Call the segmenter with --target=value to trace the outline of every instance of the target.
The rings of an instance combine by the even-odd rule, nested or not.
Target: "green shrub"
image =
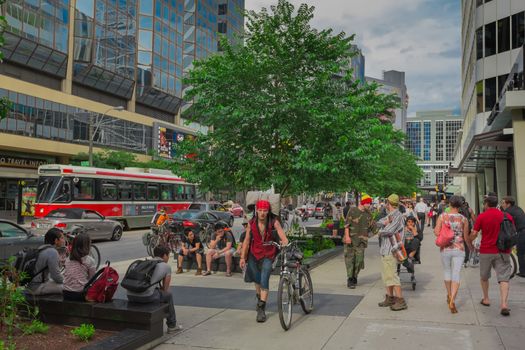
[[[38,320],[33,320],[30,324],[22,325],[21,328],[25,335],[35,334],[36,333],[45,334],[49,331],[49,326],[42,322]]]
[[[6,343],[2,340],[0,340],[0,350],[14,350],[16,349],[16,345],[13,343]]]
[[[83,341],[88,341],[93,337],[95,333],[95,329],[94,325],[90,324],[81,324],[80,327],[74,328],[76,329],[71,330],[71,333]]]

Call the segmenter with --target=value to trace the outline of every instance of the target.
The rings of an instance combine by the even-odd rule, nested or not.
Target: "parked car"
[[[207,211],[212,213],[223,221],[227,223],[230,227],[233,226],[234,220],[234,216],[225,206],[218,202],[196,202],[189,205],[191,206],[187,209],[194,210]]]
[[[315,207],[314,212],[314,218],[319,219],[323,219],[324,215],[324,211],[326,204],[323,202],[318,202]]]
[[[45,243],[43,235],[36,235],[33,233],[11,221],[0,219],[0,261],[5,260],[14,255],[19,251],[25,248],[36,248]]]
[[[235,217],[243,217],[244,215],[244,209],[238,204],[234,204],[230,209],[230,213]]]
[[[202,229],[211,224],[213,227],[217,222],[222,221],[215,213],[208,211],[204,211],[192,209],[187,210],[180,210],[174,213],[170,227],[172,232],[179,233],[183,232],[185,228],[190,228],[196,232],[194,233],[199,233],[201,229]]]
[[[315,207],[313,204],[308,204],[307,207],[308,216],[311,217],[315,216],[314,215]]]
[[[53,227],[57,227],[64,231],[68,231],[75,225],[82,225],[92,240],[105,239],[109,239],[117,241],[122,237],[123,227],[121,223],[117,221],[107,219],[102,215],[96,211],[78,208],[64,208],[51,211],[48,215],[41,219],[34,220],[31,225],[32,232],[43,235],[48,230]]]

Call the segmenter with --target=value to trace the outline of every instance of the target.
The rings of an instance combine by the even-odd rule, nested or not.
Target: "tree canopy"
[[[231,45],[224,37],[221,41],[222,53],[194,63],[185,83],[191,86],[184,99],[194,102],[184,115],[190,122],[198,122],[212,128],[208,134],[201,134],[178,145],[179,154],[192,154],[178,160],[174,167],[174,172],[201,186],[202,190],[233,190],[266,189],[272,186],[283,195],[305,192],[364,190],[368,187],[380,190],[379,180],[372,183],[369,176],[379,177],[387,181],[394,173],[381,162],[397,155],[401,161],[414,163],[398,145],[404,136],[393,128],[391,123],[379,119],[397,106],[395,96],[379,94],[375,83],[370,85],[353,79],[350,62],[356,51],[352,46],[353,37],[342,33],[335,34],[331,29],[319,30],[311,27],[314,8],[303,3],[296,9],[287,0],[279,0],[277,4],[259,12],[246,12],[247,27],[243,45]],[[416,179],[403,174],[401,178],[391,180],[415,183]]]

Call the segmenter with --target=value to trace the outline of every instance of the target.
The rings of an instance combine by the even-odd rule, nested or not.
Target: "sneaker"
[[[230,272],[226,272],[225,276],[227,277],[231,277],[232,275],[232,273]]]
[[[260,323],[261,323],[265,322],[267,318],[265,312],[265,307],[266,303],[262,301],[259,301],[257,304],[256,310],[257,312],[256,321]]]
[[[167,332],[168,334],[172,334],[177,333],[183,330],[182,326],[178,325],[176,325],[172,327],[168,326],[167,328]]]
[[[178,267],[176,271],[176,274],[180,274],[184,272],[183,271],[182,267]]]
[[[353,279],[352,277],[348,277],[347,282],[347,287],[350,288],[351,288],[352,282],[353,284]]]
[[[379,307],[388,307],[393,305],[394,303],[394,296],[391,296],[385,295],[385,300],[379,303],[378,304]]]
[[[211,271],[204,271],[203,273],[202,271],[202,276],[207,276],[211,275]]]
[[[516,272],[516,276],[518,276],[524,278],[525,278],[525,273],[521,272],[517,273]]]
[[[399,298],[395,297],[394,300],[395,298],[394,304],[390,306],[390,309],[393,311],[399,311],[407,309],[408,306],[407,305],[404,299],[405,298]]]
[[[199,276],[202,275],[202,269],[198,268],[195,274],[195,276]]]

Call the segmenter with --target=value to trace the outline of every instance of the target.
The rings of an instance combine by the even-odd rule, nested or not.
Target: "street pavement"
[[[504,317],[499,314],[499,293],[497,284],[493,278],[490,285],[491,307],[480,305],[479,269],[470,267],[462,271],[462,279],[457,301],[459,313],[451,314],[447,307],[439,252],[430,229],[426,229],[425,239],[422,245],[422,265],[416,265],[417,286],[414,292],[409,283],[403,283],[403,291],[408,304],[408,310],[396,312],[376,306],[384,297],[384,288],[381,281],[377,239],[372,239],[366,252],[365,269],[360,275],[358,287],[354,290],[347,289],[343,259],[341,255],[312,270],[316,306],[312,314],[304,316],[298,305],[294,310],[292,328],[286,332],[281,328],[275,305],[276,299],[275,292],[270,295],[268,321],[262,325],[255,322],[255,298],[252,285],[244,283],[239,273],[229,278],[220,272],[207,277],[195,276],[190,272],[172,275],[172,284],[178,322],[185,330],[175,335],[167,335],[160,339],[156,349],[162,350],[181,349],[318,349],[420,349],[426,347],[432,349],[463,349],[487,350],[504,349],[525,349],[525,279],[516,277],[512,280],[509,301],[512,316]],[[114,264],[122,277],[131,260]],[[272,276],[269,287],[273,293],[277,290],[278,276]],[[402,281],[408,281],[408,275],[402,274]],[[118,295],[122,298],[125,293],[120,288]]]

